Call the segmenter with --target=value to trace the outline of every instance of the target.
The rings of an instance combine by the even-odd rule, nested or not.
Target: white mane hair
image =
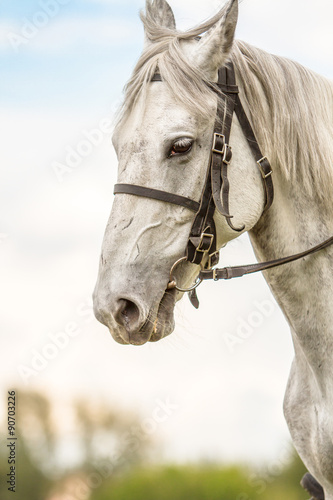
[[[251,123],[261,147],[273,165],[277,165],[288,181],[301,182],[307,193],[311,194],[315,188],[320,198],[332,199],[333,163],[333,83],[325,78],[295,62],[285,58],[269,54],[241,41],[236,41],[233,46],[232,59],[237,69],[237,77],[242,89],[240,98],[247,103]]]
[[[250,121],[262,150],[268,157],[273,167],[277,166],[289,182],[301,182],[307,193],[313,194],[315,190],[320,198],[332,199],[333,163],[333,83],[295,62],[285,58],[269,54],[246,43],[235,40],[230,58],[234,63],[241,92],[240,97],[248,109]],[[225,6],[214,17],[194,28],[183,32],[159,25],[158,19],[153,17],[149,8],[146,14],[140,14],[148,41],[128,83],[125,88],[125,97],[117,125],[127,120],[139,97],[146,94],[148,86],[154,74],[158,71],[177,101],[195,116],[209,117],[208,99],[216,98],[216,87],[209,82],[201,70],[191,66],[185,58],[182,49],[183,41],[192,40],[206,32],[215,25],[225,13]]]

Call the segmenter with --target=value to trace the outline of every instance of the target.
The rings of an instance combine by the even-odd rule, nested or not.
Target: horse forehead
[[[171,134],[179,132],[195,132],[198,125],[197,119],[190,114],[163,82],[153,82],[149,86],[146,96],[141,96],[126,122],[118,134],[120,140],[133,143],[151,142],[155,143],[156,137],[164,138]]]
[[[151,82],[146,93],[144,111],[144,118],[148,119],[152,116],[161,119],[165,118],[166,123],[171,115],[181,120],[192,118],[189,113],[179,99],[177,99],[177,95],[172,91],[165,82]]]

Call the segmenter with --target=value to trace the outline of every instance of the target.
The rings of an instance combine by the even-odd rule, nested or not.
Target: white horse
[[[272,207],[263,213],[265,199],[261,175],[236,116],[233,120],[230,141],[234,154],[229,170],[230,192],[230,210],[235,227],[245,224],[259,262],[307,250],[333,234],[332,200],[333,170],[333,88],[332,83],[292,61],[266,53],[234,39],[238,13],[238,0],[232,0],[211,20],[194,29],[184,32],[177,31],[172,10],[165,0],[147,0],[146,13],[141,15],[145,30],[145,47],[126,89],[123,109],[112,140],[119,159],[118,182],[158,189],[200,201],[211,151],[212,132],[216,115],[218,96],[210,83],[218,80],[218,69],[230,60],[234,63],[239,95],[262,151],[269,158],[273,171],[275,198]],[[116,194],[103,243],[99,274],[94,296],[94,308],[97,319],[106,325],[117,342],[138,345],[161,339],[172,332],[174,303],[184,295],[174,288],[168,288],[170,268],[184,253],[194,216],[189,208],[130,194]],[[305,464],[324,489],[309,474],[305,486],[319,499],[333,500],[333,308],[330,301],[333,290],[333,249],[329,248],[301,260],[265,272],[265,279],[290,324],[295,350],[295,354],[284,403],[285,416],[296,448]],[[229,227],[224,217],[217,210],[214,215],[218,248],[240,234]],[[183,261],[175,270],[176,282],[188,287],[200,272],[200,267]],[[151,81],[158,71],[162,81]]]

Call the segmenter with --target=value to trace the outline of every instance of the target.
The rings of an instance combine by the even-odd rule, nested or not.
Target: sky
[[[156,407],[167,402],[171,408],[164,422],[154,422],[154,429],[163,443],[163,460],[185,462],[199,459],[259,462],[278,461],[288,445],[289,437],[282,410],[282,402],[293,352],[288,326],[261,275],[225,283],[206,283],[199,289],[200,309],[196,312],[185,297],[177,308],[177,328],[166,340],[138,348],[115,344],[106,328],[93,319],[90,298],[96,280],[101,243],[112,202],[117,164],[110,140],[113,116],[122,99],[122,90],[142,49],[143,33],[138,14],[144,0],[19,0],[0,3],[0,108],[2,205],[0,220],[1,312],[1,333],[5,348],[0,353],[0,385],[3,390],[21,386],[42,391],[52,397],[58,410],[80,396],[139,412],[142,423],[151,423]],[[333,4],[327,0],[318,0],[315,5],[307,0],[280,1],[244,0],[241,4],[236,36],[265,50],[294,59],[329,78],[333,78],[331,19],[333,15]],[[170,0],[179,28],[186,29],[214,14],[222,6],[218,0]],[[243,236],[223,249],[222,262],[230,264],[255,262],[247,236]],[[208,309],[213,306],[215,312],[207,322]],[[68,167],[59,175],[59,164]],[[81,144],[89,139],[88,149]]]

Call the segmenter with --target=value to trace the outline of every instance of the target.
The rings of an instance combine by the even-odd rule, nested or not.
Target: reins
[[[217,85],[222,93],[222,97],[219,96],[212,143],[210,158],[202,194],[199,202],[183,196],[147,187],[129,184],[116,184],[114,188],[114,194],[128,194],[150,198],[184,207],[196,213],[190,232],[186,249],[186,255],[177,261],[171,268],[168,289],[175,288],[182,292],[189,292],[191,303],[198,309],[199,303],[196,293],[196,288],[205,280],[231,279],[269,269],[292,262],[319,251],[333,244],[333,237],[306,251],[290,256],[265,262],[247,265],[221,268],[214,268],[219,260],[219,252],[216,247],[217,238],[214,217],[215,210],[225,217],[227,223],[232,230],[241,232],[245,229],[244,225],[238,227],[234,226],[229,209],[229,188],[228,171],[232,158],[232,150],[229,143],[232,119],[235,112],[243,132],[260,171],[265,195],[264,211],[268,210],[273,203],[274,195],[271,166],[266,156],[262,154],[253,130],[242,105],[239,95],[239,90],[236,84],[235,73],[233,63],[229,62],[219,70]],[[201,269],[195,284],[187,288],[182,288],[178,286],[173,274],[176,267],[184,261],[199,265]],[[155,74],[151,81],[162,81],[160,74]]]
[[[217,281],[224,278],[225,280],[243,276],[249,274],[267,270],[273,268],[289,263],[293,262],[309,255],[317,252],[333,244],[333,236],[312,248],[297,254],[286,257],[264,262],[254,264],[239,266],[228,267],[216,269],[202,270],[199,274],[199,278],[201,281],[211,279]]]

